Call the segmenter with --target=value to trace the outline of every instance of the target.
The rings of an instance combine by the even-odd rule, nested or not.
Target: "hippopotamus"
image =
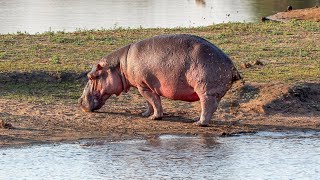
[[[172,35],[161,35],[142,40],[128,45],[112,52],[100,60],[87,75],[89,79],[79,100],[80,107],[86,112],[90,112],[100,109],[111,95],[119,96],[123,92],[127,92],[132,87],[137,88],[140,94],[145,98],[147,110],[141,114],[155,120],[163,118],[163,111],[160,96],[175,100],[180,100],[189,102],[200,101],[201,107],[201,114],[199,120],[194,123],[200,126],[207,126],[218,106],[221,99],[231,87],[233,83],[242,78],[230,58],[223,51],[208,41],[198,36],[185,34],[174,34]]]

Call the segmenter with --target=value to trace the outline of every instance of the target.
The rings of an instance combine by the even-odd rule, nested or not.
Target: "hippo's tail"
[[[241,75],[240,74],[236,68],[234,66],[232,69],[232,82],[235,82],[242,79]]]

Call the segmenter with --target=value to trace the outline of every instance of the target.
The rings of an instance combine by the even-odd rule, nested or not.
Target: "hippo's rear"
[[[216,109],[220,100],[231,87],[233,82],[241,78],[238,72],[227,55],[218,48],[209,42],[199,37],[191,35],[179,34],[181,35],[162,35],[140,41],[124,47],[111,53],[94,66],[92,70],[88,75],[90,80],[87,85],[82,96],[79,101],[83,109],[90,111],[101,108],[105,101],[113,94],[119,95],[122,91],[127,91],[131,86],[136,87],[147,102],[147,110],[143,115],[148,116],[152,119],[161,119],[163,115],[163,111],[160,99],[160,95],[175,100],[180,100],[192,102],[200,100],[201,106],[201,115],[197,125],[207,125]]]

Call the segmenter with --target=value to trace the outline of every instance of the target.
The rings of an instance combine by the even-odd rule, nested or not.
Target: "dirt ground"
[[[215,114],[209,127],[198,127],[193,125],[194,120],[199,116],[200,110],[199,102],[191,103],[163,99],[163,104],[165,112],[165,117],[161,120],[150,120],[139,115],[144,111],[144,99],[135,91],[131,89],[129,93],[109,99],[104,107],[97,112],[93,113],[85,113],[80,110],[76,102],[58,102],[54,104],[32,103],[15,100],[0,99],[0,115],[2,123],[0,123],[0,146],[8,146],[26,144],[59,142],[64,141],[76,141],[84,139],[96,139],[112,141],[117,140],[135,138],[147,138],[164,134],[179,134],[225,136],[240,133],[263,131],[312,130],[320,130],[320,83],[316,82],[300,83],[294,85],[282,84],[257,84],[248,82],[243,85],[239,81],[228,93],[220,103],[218,111]]]
[[[293,19],[298,20],[308,20],[313,21],[320,22],[320,8],[318,7],[312,7],[314,8],[300,9],[283,12],[280,12],[274,15],[273,15],[266,17],[267,19],[277,21],[285,22],[289,21]]]

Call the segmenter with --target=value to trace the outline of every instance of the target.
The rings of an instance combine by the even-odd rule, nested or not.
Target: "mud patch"
[[[238,102],[230,104],[238,104],[238,111],[243,113],[260,114],[264,114],[269,115],[273,114],[294,115],[320,115],[320,83],[300,83],[295,85],[279,84],[261,84],[247,83],[238,89],[237,91],[230,95],[233,98],[228,98]]]
[[[274,100],[264,106],[264,111],[269,114],[274,114],[278,113],[296,115],[304,115],[309,114],[320,115],[320,84],[314,83],[304,83],[292,87],[287,90],[287,92],[277,99]]]

